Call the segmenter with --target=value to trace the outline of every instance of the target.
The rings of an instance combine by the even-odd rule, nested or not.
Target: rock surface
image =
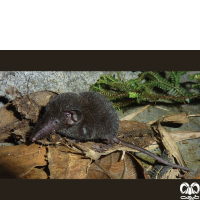
[[[7,95],[5,91],[7,89],[11,86],[17,88],[19,92],[23,94],[27,94],[27,83],[28,81],[29,94],[37,91],[48,90],[55,92],[61,93],[68,92],[82,92],[89,91],[90,85],[95,83],[99,79],[101,75],[106,74],[113,74],[117,75],[117,72],[109,71],[2,71],[0,74],[0,108],[4,105],[5,98],[9,100],[13,99],[12,95]],[[120,73],[123,80],[127,80],[136,78],[139,72],[123,71]]]

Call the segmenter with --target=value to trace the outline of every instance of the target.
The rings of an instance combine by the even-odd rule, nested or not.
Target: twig
[[[155,107],[163,110],[170,111],[166,109],[158,106]]]
[[[147,105],[143,107],[142,108],[135,112],[120,119],[120,121],[128,120],[129,121],[130,120],[142,112],[147,109],[150,105]]]
[[[200,115],[200,114],[195,114],[191,115],[188,115],[188,117],[199,117]]]

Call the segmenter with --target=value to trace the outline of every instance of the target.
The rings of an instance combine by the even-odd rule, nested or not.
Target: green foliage
[[[119,71],[116,79],[114,76],[108,75],[103,75],[96,83],[92,85],[90,90],[98,92],[105,96],[109,100],[113,102],[114,108],[118,110],[135,102],[140,103],[143,101],[148,101],[153,100],[155,101],[161,99],[169,100],[178,102],[182,102],[187,101],[189,104],[190,99],[194,98],[199,97],[199,94],[192,93],[187,93],[184,88],[180,86],[180,77],[188,72],[186,71],[169,71],[170,76],[170,80],[168,80],[162,76],[160,72],[156,71],[146,71],[141,73],[137,79],[132,79],[127,81],[123,81],[120,77]],[[153,92],[154,88],[161,88],[162,94]],[[200,73],[191,78],[194,78],[200,81]],[[197,84],[199,88],[200,84]]]
[[[193,75],[189,75],[189,76],[191,80],[196,79],[199,83],[192,85],[192,88],[197,89],[195,88],[200,89],[200,73]]]
[[[176,87],[179,85],[180,79],[181,76],[187,73],[187,71],[168,71],[170,72],[171,80],[172,84]]]

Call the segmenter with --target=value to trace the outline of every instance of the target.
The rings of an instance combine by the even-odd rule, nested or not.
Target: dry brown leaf
[[[28,99],[30,98],[28,96],[25,96],[16,98],[12,101],[13,105],[15,105],[16,108],[18,112],[22,115],[27,119],[31,119],[34,123],[37,121],[41,107],[32,99]]]
[[[178,123],[182,123],[180,124],[188,123],[189,121],[189,120],[186,113],[182,112],[183,113],[171,115],[165,116],[158,121],[163,122]]]
[[[91,161],[90,159],[86,159],[81,155],[69,153],[68,156],[68,161],[67,159],[68,164],[67,168],[67,172],[65,176],[66,179],[84,179],[87,175],[87,169],[89,164],[90,166]]]
[[[183,166],[187,166],[186,165],[181,154],[177,145],[176,144],[176,143],[170,135],[166,129],[165,129],[161,126],[159,122],[158,123],[157,130],[158,130],[160,135],[161,135],[162,142],[165,147],[171,154],[172,155],[175,157],[179,165]]]
[[[47,162],[45,161],[46,149],[45,147],[41,147],[37,144],[33,144],[29,146],[28,146],[24,144],[21,145],[5,147],[0,147],[0,178],[19,178],[25,175],[29,172],[36,166],[43,166],[47,165]]]
[[[90,158],[94,160],[97,160],[101,157],[102,153],[99,153],[91,149],[87,149],[87,151],[85,151],[85,156]]]
[[[137,156],[136,158],[133,154],[131,154],[137,162],[142,170],[143,177],[141,178],[147,179],[151,179],[151,178],[147,171],[143,166],[139,160],[138,158],[137,160]],[[152,166],[151,167],[152,169]]]
[[[177,178],[180,173],[178,169],[171,169],[169,172],[168,179],[179,179]]]
[[[42,169],[37,168],[34,168],[29,172],[24,176],[20,178],[22,179],[47,179],[48,177],[47,173]]]
[[[126,154],[124,157],[124,160],[121,160],[122,153],[120,152],[115,152],[111,154],[101,158],[98,163],[92,163],[88,171],[87,179],[103,179],[107,178],[116,179],[134,179],[138,178],[135,163],[136,165],[136,161],[133,160],[132,157]]]
[[[0,128],[2,128],[9,125],[10,124],[15,123],[13,122],[19,121],[14,115],[13,111],[8,108],[11,106],[11,103],[9,103],[4,106],[0,108]]]
[[[151,128],[147,124],[135,121],[120,121],[119,128],[119,136],[120,134],[127,135],[125,134],[131,135],[129,134],[136,136],[141,136],[145,134],[151,134],[153,133]]]
[[[30,95],[30,98],[34,100],[39,106],[46,106],[50,99],[51,98],[55,97],[57,94],[55,92],[47,91],[37,91],[39,92],[35,92]]]
[[[85,156],[94,160],[97,160],[102,156],[108,155],[116,151],[120,151],[124,152],[125,151],[134,152],[138,152],[137,150],[118,144],[117,144],[111,147],[107,150],[101,153],[97,152],[98,151],[93,150],[93,146],[97,144],[98,143],[93,142],[89,142],[83,143],[80,142],[74,145],[77,145],[69,149],[71,149],[76,152],[79,153],[84,154]],[[81,148],[82,150],[82,151],[80,150]],[[68,144],[67,146],[69,147]],[[78,147],[80,148],[77,148]]]
[[[152,120],[154,121],[150,121],[146,124],[150,126],[151,125],[152,125],[158,121],[156,120]]]
[[[26,96],[27,95],[23,96],[17,97],[11,102],[13,103],[8,103],[0,109],[0,117],[1,115],[0,124],[0,128],[2,128],[9,125],[14,123],[16,121],[21,121],[15,117],[14,112],[12,106],[12,104],[15,105],[15,106],[19,113],[24,116],[28,119],[30,119],[36,122],[38,117],[41,106],[45,106],[48,102],[50,98],[51,97],[56,95],[55,93],[46,91],[38,91],[40,92],[35,92],[30,95],[30,97]],[[13,94],[13,92],[10,93]]]
[[[109,173],[110,172],[108,172],[103,168],[97,164],[93,163],[93,165],[92,163],[88,171],[86,179],[112,179],[112,178]]]
[[[179,165],[187,167],[182,156],[180,152],[178,147],[170,134],[167,130],[162,127],[160,123],[163,122],[181,123],[187,123],[189,120],[186,114],[187,113],[181,112],[183,113],[172,115],[171,115],[163,117],[157,121],[157,126],[156,128],[159,133],[161,137],[162,142],[165,147],[176,159]]]
[[[120,123],[118,135],[119,138],[127,142],[135,144],[136,146],[145,147],[153,143],[155,139],[154,140],[154,135],[152,129],[147,124],[134,121],[120,121]]]
[[[25,137],[28,132],[30,132],[31,129],[29,125],[27,124],[28,125],[21,128],[14,130],[13,132],[16,136],[20,136],[24,138],[25,138]]]
[[[188,123],[189,121],[189,119],[186,113],[182,112],[183,113],[171,115],[165,116],[158,120],[154,120],[147,123],[147,125],[151,125],[157,122],[157,121],[164,122],[179,123],[183,123],[181,124]]]
[[[80,153],[81,155],[82,151],[73,146],[73,143],[71,147],[70,145],[66,143],[63,147],[62,145],[57,147],[57,150],[64,152],[68,153],[66,152],[75,153]]]
[[[82,179],[86,177],[87,173],[87,168],[90,163],[90,159],[85,159],[83,155],[80,155],[67,152],[60,151],[54,147],[49,147],[48,150],[48,158],[50,174],[50,178],[53,179]]]
[[[19,141],[25,142],[26,135],[30,130],[29,122],[25,119],[21,120],[22,121],[18,120],[13,122],[15,123],[12,123],[6,126],[1,129],[0,130],[0,142],[4,142],[5,141],[12,135],[12,138],[19,139],[21,140]]]
[[[108,155],[116,151],[122,151],[138,152],[138,151],[128,147],[122,146],[124,145],[117,144],[111,147],[107,150],[101,153],[97,152],[98,151],[93,150],[93,147],[99,144],[101,147],[102,143],[97,143],[89,141],[84,143],[80,142],[71,145],[73,146],[71,148],[68,144],[64,144],[71,150],[68,151],[73,153],[73,152],[85,155],[87,157],[92,159],[93,160],[100,160],[98,159],[102,156]]]
[[[99,153],[94,150],[93,151],[93,146],[96,145],[97,145],[97,143],[89,141],[84,143],[80,142],[76,143],[70,143],[68,139],[66,139],[69,143],[70,144],[65,144],[69,149],[66,151],[74,153],[79,153],[85,155],[85,156],[94,160],[98,160],[101,156],[102,154],[103,156],[103,153]],[[73,146],[70,146],[71,145]]]
[[[73,179],[77,179],[88,178],[102,179],[109,178],[109,175],[106,174],[106,170],[103,170],[97,166],[93,164],[92,163],[93,168],[89,167],[90,165],[91,160],[89,159],[85,159],[85,156],[83,155],[71,153],[69,152],[74,151],[74,153],[76,149],[75,147],[71,149],[64,146],[59,146],[58,148],[50,147],[49,146],[48,160],[49,162],[50,178],[54,179],[58,178],[60,179],[64,178]],[[115,173],[116,167],[120,168],[121,164],[126,167],[125,169],[126,171],[125,175],[124,173],[124,178],[132,178],[134,177],[130,174],[132,171],[132,167],[129,162],[133,162],[132,159],[128,162],[126,155],[125,156],[125,161],[119,161],[119,156],[115,159],[116,161],[115,165],[111,169],[111,173],[113,173],[111,176],[115,177]],[[87,157],[91,157],[95,160],[99,159],[102,154],[110,156],[112,151],[117,151],[117,149],[113,149],[109,152],[100,153],[96,152],[89,148],[90,145],[95,144],[92,142],[87,142],[90,144],[84,143],[78,143],[82,149],[86,150],[87,149],[86,153]],[[89,155],[92,151],[94,154],[93,156]],[[121,157],[122,153],[121,152],[117,152]],[[118,147],[118,149],[122,148],[123,147]],[[80,152],[79,148],[78,151],[76,152]],[[105,158],[106,157],[102,158],[104,160]],[[88,172],[87,174],[87,170],[88,168]]]
[[[199,138],[200,136],[200,132],[198,131],[175,131],[173,132],[169,132],[169,133],[173,139],[176,143],[182,141],[195,138]],[[154,149],[159,147],[159,146],[156,142],[155,140],[151,145],[147,146],[146,149],[149,150]]]
[[[174,132],[170,132],[171,137],[177,142],[189,139],[199,138],[200,136],[200,132],[198,131],[176,131]]]
[[[50,98],[50,97],[54,97],[56,94],[52,92],[46,91],[41,91],[32,93],[30,96],[22,96],[21,93],[18,95],[19,94],[18,90],[13,87],[9,88],[8,87],[7,93],[8,93],[16,97],[13,101],[0,108],[0,142],[3,142],[10,137],[11,133],[11,130],[15,130],[12,133],[12,137],[14,136],[15,138],[20,139],[21,142],[25,142],[25,138],[27,133],[30,132],[29,119],[30,119],[34,122],[36,122],[38,118],[40,110],[41,110],[41,106],[45,106],[48,102]],[[15,109],[23,116],[27,119],[19,120],[15,115]]]

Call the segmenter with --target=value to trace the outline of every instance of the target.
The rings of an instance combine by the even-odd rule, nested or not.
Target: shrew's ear
[[[73,125],[80,122],[82,118],[82,114],[81,111],[77,110],[71,110],[67,111],[64,111],[64,113],[66,117],[66,123],[69,125]]]

